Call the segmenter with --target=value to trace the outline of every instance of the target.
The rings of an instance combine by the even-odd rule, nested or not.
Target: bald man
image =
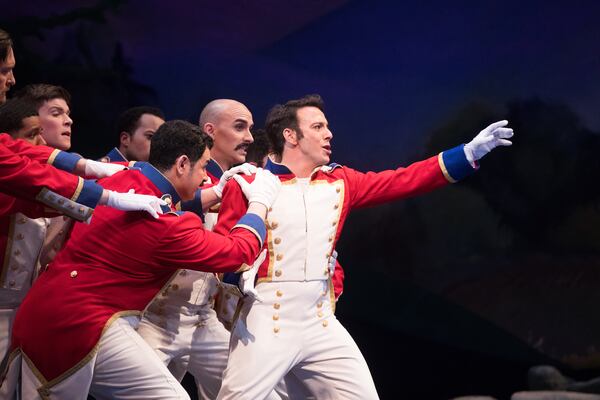
[[[227,365],[230,333],[218,319],[214,309],[214,301],[219,288],[219,281],[214,274],[180,269],[146,309],[137,331],[157,353],[176,378],[182,379],[187,370],[194,376],[198,389],[198,397],[204,399],[214,399],[220,389],[222,374]],[[248,147],[253,141],[250,130],[253,126],[252,114],[246,106],[236,100],[218,99],[207,104],[200,114],[199,125],[215,141],[211,150],[211,159],[207,167],[208,178],[205,186],[217,183],[225,171],[236,165],[244,162]],[[204,216],[205,229],[212,229],[218,217],[214,208]],[[185,209],[195,209],[189,206]]]

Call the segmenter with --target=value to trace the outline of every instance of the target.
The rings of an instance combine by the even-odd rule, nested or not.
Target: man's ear
[[[201,127],[204,132],[214,140],[215,131],[215,127],[214,124],[210,123],[206,123]]]
[[[298,144],[297,135],[296,131],[290,128],[286,128],[282,131],[285,142],[295,146]]]
[[[183,175],[190,164],[190,163],[189,159],[187,155],[180,155],[175,161],[176,170],[178,174],[179,175]]]
[[[126,147],[129,145],[131,139],[131,135],[127,132],[123,131],[120,134],[119,139],[120,145]]]

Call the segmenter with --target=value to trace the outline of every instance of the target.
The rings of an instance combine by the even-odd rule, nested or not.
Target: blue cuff
[[[201,194],[201,189],[197,189],[194,196],[193,200],[183,201],[181,203],[181,211],[190,211],[196,214],[201,217],[204,222],[204,215],[202,207]]]
[[[76,154],[63,151],[59,151],[58,153],[52,162],[52,165],[57,168],[68,172],[72,172],[74,170],[77,163],[82,157]]]
[[[104,189],[93,180],[85,180],[82,188],[80,192],[74,196],[73,200],[79,203],[87,206],[93,208],[97,205],[102,195]]]
[[[266,228],[264,222],[258,215],[251,213],[247,213],[242,217],[232,229],[238,228],[240,227],[248,229],[256,235],[260,242],[261,248],[264,242],[266,235]]]
[[[470,164],[467,159],[464,150],[464,144],[463,144],[439,154],[438,160],[442,171],[447,180],[453,183],[463,179],[472,174],[475,170]]]

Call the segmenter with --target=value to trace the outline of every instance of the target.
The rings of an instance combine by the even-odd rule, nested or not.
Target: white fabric
[[[479,160],[493,149],[499,146],[509,146],[513,144],[508,139],[514,135],[512,128],[504,128],[509,122],[505,120],[502,120],[489,125],[485,128],[470,142],[465,145],[464,148],[465,155],[468,161],[473,165],[475,161]]]
[[[98,178],[102,178],[110,176],[126,168],[125,166],[121,165],[95,161],[87,159],[85,163],[85,176]]]
[[[249,203],[255,202],[263,205],[269,209],[277,197],[281,188],[281,183],[278,177],[274,175],[269,171],[258,168],[255,175],[255,178],[251,184],[238,175],[234,175],[233,177],[240,186]]]
[[[81,368],[64,380],[51,387],[45,387],[29,367],[26,361],[22,361],[22,398],[35,400],[45,398],[53,400],[65,399],[82,400],[87,399],[88,392],[98,400],[111,399],[190,399],[185,390],[173,377],[154,352],[135,331],[132,325],[137,324],[137,317],[126,317],[116,319],[101,337],[97,353]]]
[[[120,193],[108,190],[109,195],[106,205],[113,208],[123,211],[146,211],[151,214],[154,218],[158,218],[158,214],[162,214],[161,205],[165,206],[168,204],[163,200],[156,197],[156,196],[140,194],[135,194],[135,190],[131,189],[126,193]]]
[[[291,373],[304,383],[308,389],[317,399],[377,399],[378,395],[368,367],[355,342],[333,314],[327,282],[321,280],[304,282],[270,282],[257,285],[257,289],[264,302],[258,303],[245,301],[240,317],[236,322],[232,334],[229,360],[218,399],[255,400],[264,399],[286,374]]]

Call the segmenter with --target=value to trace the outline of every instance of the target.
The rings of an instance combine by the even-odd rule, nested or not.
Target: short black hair
[[[252,134],[254,141],[248,146],[246,158],[246,162],[251,162],[255,163],[259,167],[263,167],[263,161],[264,157],[268,155],[270,147],[268,138],[267,137],[265,129],[253,129]]]
[[[5,31],[1,29],[0,30],[0,61],[4,62],[5,60],[6,62],[9,52],[9,50],[12,48],[13,44],[12,40],[9,34]]]
[[[16,92],[14,97],[23,99],[30,102],[38,109],[47,101],[59,98],[64,100],[70,108],[71,106],[71,95],[66,89],[60,86],[41,83],[43,84],[29,84]]]
[[[161,171],[165,171],[171,168],[174,164],[177,158],[186,154],[193,164],[201,158],[206,149],[212,147],[212,139],[201,130],[199,126],[190,123],[182,120],[174,120],[163,123],[152,137],[151,141],[149,158],[148,162]]]
[[[324,112],[324,103],[320,95],[316,94],[311,94],[298,99],[288,101],[284,104],[277,104],[270,110],[266,118],[265,128],[273,153],[280,155],[282,154],[285,141],[282,133],[284,129],[289,128],[297,132],[298,138],[302,138],[302,133],[298,126],[297,113],[298,109],[306,107],[315,107]]]
[[[22,99],[10,99],[0,106],[0,133],[7,133],[12,136],[19,130],[23,128],[23,120],[29,117],[38,115],[37,108],[32,104]]]
[[[165,116],[163,112],[159,108],[147,106],[137,106],[128,109],[121,114],[118,119],[117,124],[117,131],[119,136],[122,132],[126,132],[131,134],[137,129],[139,125],[139,121],[142,115],[147,114],[153,115],[165,120]]]

